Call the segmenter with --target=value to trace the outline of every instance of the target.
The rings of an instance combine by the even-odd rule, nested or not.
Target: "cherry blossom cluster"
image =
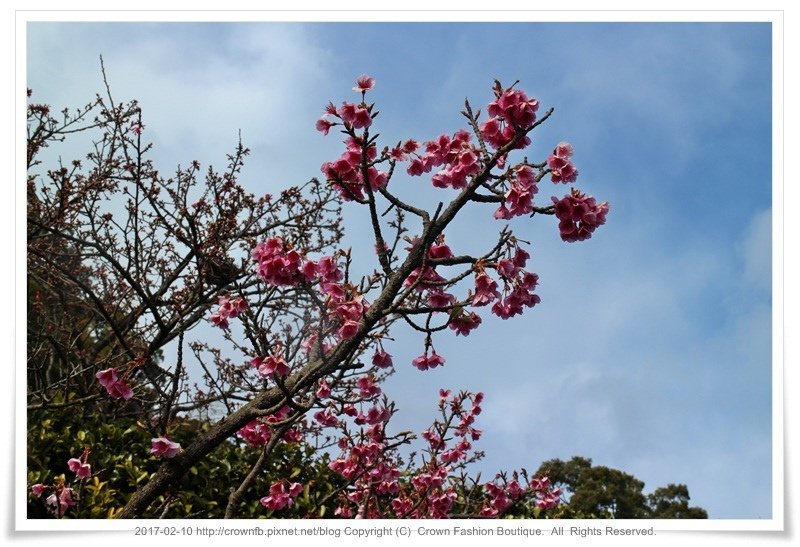
[[[410,487],[404,488],[398,496],[391,501],[391,507],[399,518],[449,518],[457,498],[456,485],[447,481],[455,468],[466,464],[473,442],[480,438],[482,432],[474,428],[475,417],[481,413],[482,393],[473,394],[466,392],[453,395],[451,391],[442,389],[440,393],[439,405],[442,412],[442,421],[437,421],[421,435],[428,443],[429,461],[419,469],[409,481]],[[471,403],[467,410],[467,402]]]
[[[31,492],[35,497],[40,498],[47,491],[52,490],[52,493],[46,498],[45,502],[48,509],[52,514],[59,518],[63,516],[69,508],[76,505],[77,496],[73,488],[69,486],[62,475],[56,478],[55,484],[49,484],[38,483],[31,486]],[[74,473],[79,481],[90,478],[92,474],[91,466],[88,462],[88,456],[91,450],[87,446],[79,457],[70,458],[67,462],[67,466],[70,472]]]
[[[342,340],[352,338],[358,332],[360,320],[369,308],[368,302],[360,294],[348,300],[338,300],[332,299],[331,305],[334,316],[338,318],[340,326],[337,332],[338,338]]]
[[[512,172],[510,187],[504,196],[504,200],[494,214],[494,218],[507,220],[517,216],[529,214],[534,210],[533,196],[538,192],[538,177],[531,167],[523,164],[516,167]]]
[[[344,141],[346,149],[340,158],[333,162],[326,162],[322,164],[321,171],[327,179],[339,192],[344,201],[365,201],[365,185],[369,186],[370,190],[374,192],[385,186],[388,180],[388,174],[371,165],[362,169],[362,158],[365,165],[374,161],[377,155],[375,144],[364,147],[362,137],[351,136]]]
[[[69,508],[77,505],[77,496],[73,488],[68,485],[63,479],[63,477],[59,477],[53,485],[37,484],[31,485],[31,491],[34,496],[39,498],[50,489],[53,492],[46,498],[45,503],[50,513],[59,518],[65,515]]]
[[[423,266],[412,271],[404,282],[404,287],[413,287],[417,292],[427,291],[427,301],[430,306],[436,308],[444,308],[455,302],[455,297],[443,292],[443,285],[447,280],[435,271],[435,266]],[[432,260],[451,258],[453,254],[449,246],[444,243],[444,236],[440,235],[435,243],[431,244],[427,252],[427,259]],[[409,239],[409,246],[405,249],[410,252],[421,243],[419,237]]]
[[[342,283],[344,275],[334,256],[325,256],[316,261],[308,260],[296,250],[288,248],[281,238],[273,237],[259,244],[252,253],[253,258],[258,264],[256,271],[260,279],[266,283],[278,286],[293,286],[301,282],[310,284],[319,283],[319,290],[328,297],[326,301],[332,317],[336,319],[339,328],[336,334],[339,340],[350,338],[357,333],[360,320],[369,307],[368,302],[360,295],[355,294]],[[289,365],[281,355],[274,353],[266,357],[257,357],[250,361],[262,376],[273,378],[275,374],[282,376],[289,374]],[[303,346],[307,352],[311,350],[316,342],[316,333],[305,340]]]
[[[78,479],[85,479],[91,477],[92,473],[91,469],[91,465],[87,463],[89,450],[87,448],[80,457],[69,459],[67,463],[69,470],[74,473]]]
[[[391,368],[393,364],[392,356],[388,353],[381,347],[377,349],[372,358],[372,364],[379,368]]]
[[[548,477],[540,477],[531,481],[531,488],[536,492],[536,499],[535,504],[539,509],[544,510],[552,509],[556,507],[560,504],[562,492],[560,488],[553,488]]]
[[[554,183],[561,183],[565,184],[577,181],[578,172],[571,160],[574,150],[571,144],[561,141],[547,158],[547,164],[551,171],[551,178]]]
[[[510,89],[502,91],[498,85],[495,90],[496,99],[489,104],[487,110],[491,117],[481,125],[481,133],[485,141],[495,149],[499,149],[511,142],[517,132],[527,130],[534,124],[539,104],[538,99],[528,98],[524,91]],[[526,136],[518,140],[514,148],[521,149],[531,144],[530,138]]]
[[[248,307],[244,299],[240,297],[236,297],[232,299],[226,296],[220,296],[218,299],[218,310],[212,314],[209,319],[212,324],[224,330],[229,330],[229,319],[236,317]]]
[[[484,485],[485,491],[489,498],[488,504],[481,510],[480,515],[484,517],[496,517],[502,514],[509,509],[514,502],[524,497],[527,492],[520,485],[518,481],[515,479],[505,485],[501,485],[494,482],[490,482]]]
[[[346,129],[355,129],[368,128],[372,123],[371,106],[366,105],[363,101],[359,104],[345,102],[338,108],[331,103],[327,106],[323,115],[316,123],[316,129],[327,135],[331,128],[340,124],[344,125]],[[375,83],[375,79],[367,75],[362,75],[357,78],[357,84],[352,90],[363,94],[374,87]],[[340,122],[330,121],[329,117],[339,118]]]
[[[124,378],[119,377],[116,369],[114,367],[98,371],[95,376],[100,384],[112,398],[128,400],[133,397],[133,391]]]
[[[266,357],[261,357],[257,356],[250,360],[251,366],[256,369],[261,376],[272,379],[276,376],[285,376],[289,374],[290,368],[284,357],[280,354],[281,346],[276,346],[271,354]]]
[[[425,155],[416,155],[407,168],[408,175],[417,176],[430,172],[435,167],[444,166],[444,168],[433,175],[431,181],[434,187],[445,188],[462,189],[466,187],[468,178],[478,172],[481,167],[479,159],[480,150],[470,143],[471,137],[470,133],[463,129],[456,132],[452,138],[444,133],[435,140],[425,142]]]
[[[567,242],[583,241],[590,238],[597,227],[605,223],[609,207],[609,202],[597,203],[595,198],[585,194],[573,188],[570,194],[566,195],[562,199],[552,198],[556,216],[559,220],[559,228],[561,239]]]
[[[386,411],[382,412],[373,406],[377,411],[374,418],[376,420],[367,427],[360,442],[353,442],[351,446],[347,437],[343,437],[338,444],[344,453],[329,465],[330,469],[352,482],[352,490],[345,497],[335,511],[336,516],[353,517],[351,504],[355,504],[359,509],[359,515],[363,518],[375,518],[380,516],[374,504],[367,504],[367,498],[376,495],[392,495],[399,491],[400,486],[398,480],[400,473],[396,463],[387,453],[387,445],[384,432],[385,424],[391,416],[391,412]],[[371,506],[371,513],[366,515],[362,512],[367,505]]]
[[[297,482],[287,485],[287,481],[279,481],[271,485],[269,491],[269,495],[261,498],[260,501],[261,505],[273,511],[281,510],[293,505],[295,498],[303,492],[303,485]]]
[[[425,518],[440,519],[449,517],[453,506],[458,497],[454,484],[448,484],[449,467],[440,465],[432,461],[410,480],[412,488],[407,490],[391,501],[391,506],[398,517],[407,518]]]
[[[175,457],[180,452],[181,448],[180,444],[173,441],[166,437],[151,438],[151,446],[150,453],[157,458],[163,458],[167,459]]]
[[[291,413],[291,409],[287,404],[277,412],[267,416],[257,418],[248,423],[237,432],[237,436],[241,438],[250,446],[258,447],[266,445],[272,437],[275,427],[286,420]],[[290,427],[284,432],[281,439],[288,443],[297,443],[301,441],[304,436],[298,427]]]
[[[423,371],[435,368],[439,366],[443,366],[446,362],[445,358],[438,354],[437,354],[435,350],[430,351],[426,350],[424,353],[412,360],[412,365],[418,369]]]
[[[362,75],[353,89],[363,95],[360,104],[345,102],[338,108],[331,103],[328,104],[322,117],[316,122],[316,128],[326,136],[332,127],[342,125],[345,133],[349,135],[345,142],[346,150],[337,161],[322,163],[321,170],[327,179],[339,192],[344,201],[365,201],[364,191],[367,186],[373,192],[385,186],[388,180],[388,173],[379,170],[372,164],[377,154],[376,147],[355,134],[356,129],[368,129],[373,122],[372,105],[367,105],[363,99],[366,92],[374,87],[374,79],[366,75]],[[331,117],[340,121],[330,121]]]
[[[494,279],[481,267],[477,268],[475,279],[475,291],[471,301],[473,306],[482,307],[494,302],[491,309],[493,313],[504,320],[522,313],[525,307],[532,307],[540,302],[540,297],[533,292],[538,284],[538,275],[524,270],[527,261],[530,256],[528,252],[517,245],[513,257],[500,259],[495,266],[496,270],[504,284],[503,294],[499,289],[498,282]]]
[[[252,252],[252,258],[257,263],[256,272],[259,278],[266,283],[278,286],[294,286],[301,280],[300,269],[303,258],[297,250],[289,248],[280,237],[274,237],[258,244]]]

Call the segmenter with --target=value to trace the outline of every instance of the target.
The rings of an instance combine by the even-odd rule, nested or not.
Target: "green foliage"
[[[540,467],[536,475],[547,475],[553,484],[563,489],[568,499],[560,517],[576,519],[594,518],[637,519],[645,518],[690,519],[708,518],[707,512],[701,508],[688,506],[689,498],[688,488],[682,484],[657,488],[653,493],[647,495],[643,494],[644,482],[627,473],[603,466],[593,466],[590,458],[574,457],[567,462],[557,459],[546,461]]]
[[[43,413],[37,411],[28,414],[28,486],[35,484],[53,484],[63,479],[73,487],[77,495],[78,504],[66,512],[66,518],[111,518],[122,508],[136,489],[147,482],[163,462],[149,454],[152,435],[134,420],[98,414],[84,415],[69,411]],[[225,442],[186,473],[181,483],[156,501],[144,518],[223,518],[231,490],[243,481],[260,455],[261,449],[249,447],[238,441]],[[282,518],[301,518],[307,516],[332,516],[334,505],[327,503],[326,496],[341,486],[341,479],[329,470],[327,454],[316,454],[312,446],[280,443],[275,448],[266,467],[245,493],[236,513],[236,518],[263,518],[271,515],[258,501],[266,495],[272,483],[285,478],[305,484],[306,488],[293,507],[280,513]],[[194,435],[208,427],[208,423],[192,420],[176,422],[170,429],[170,438],[184,446],[188,445]],[[79,482],[67,466],[67,460],[81,455],[87,446],[91,449],[88,459],[94,475]],[[46,493],[40,499],[29,493],[28,518],[52,518],[45,505]]]

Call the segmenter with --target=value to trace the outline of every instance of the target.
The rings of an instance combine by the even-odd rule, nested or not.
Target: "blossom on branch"
[[[180,444],[172,441],[166,437],[159,437],[151,439],[151,454],[159,458],[173,458],[180,452],[181,448]]]

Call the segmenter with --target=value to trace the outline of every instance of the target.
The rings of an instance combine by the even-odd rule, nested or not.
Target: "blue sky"
[[[254,192],[272,192],[319,175],[319,164],[339,157],[341,145],[335,135],[324,139],[313,127],[327,101],[353,100],[354,77],[367,72],[378,81],[372,97],[382,112],[375,125],[388,145],[409,137],[424,140],[462,128],[461,110],[465,96],[477,107],[487,104],[493,79],[518,85],[556,113],[536,134],[528,155],[542,159],[560,139],[574,144],[580,189],[612,203],[608,222],[586,243],[561,243],[554,218],[515,219],[511,227],[532,244],[531,269],[540,275],[542,304],[509,322],[484,313],[484,325],[466,339],[440,335],[435,346],[447,359],[447,366],[423,374],[409,365],[423,347],[417,336],[401,332],[391,347],[398,370],[385,387],[400,409],[393,427],[421,431],[433,417],[439,387],[484,391],[486,398],[480,421],[487,458],[477,467],[487,478],[499,469],[536,468],[543,459],[584,456],[635,475],[646,483],[646,492],[673,481],[688,484],[693,503],[705,507],[713,518],[770,518],[772,490],[771,219],[772,196],[771,89],[771,28],[765,23],[483,24],[479,23],[241,24],[28,24],[28,86],[34,89],[34,100],[60,106],[86,104],[101,87],[98,55],[103,54],[116,100],[139,98],[161,171],[194,160],[221,166],[241,135],[252,151],[241,181]],[[471,210],[446,236],[456,252],[491,239],[502,226],[485,207]],[[359,237],[364,210],[346,208],[347,242],[365,262],[373,259],[371,245]],[[399,178],[392,182],[425,202],[440,196],[422,180]],[[542,182],[539,203],[565,189]]]

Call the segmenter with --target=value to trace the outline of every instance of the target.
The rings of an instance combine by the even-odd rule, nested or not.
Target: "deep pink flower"
[[[425,172],[426,172],[425,166],[422,160],[416,158],[412,160],[407,168],[407,173],[412,176],[418,176]]]
[[[440,289],[433,289],[428,292],[427,302],[430,307],[435,308],[445,308],[453,304],[456,300],[455,296]]]
[[[67,462],[69,470],[75,473],[78,479],[85,479],[91,477],[92,473],[90,464],[85,463],[78,458],[72,458]]]
[[[472,299],[472,304],[477,307],[486,305],[490,303],[500,296],[498,288],[497,282],[484,272],[476,274],[475,281],[475,293]]]
[[[326,427],[335,427],[339,425],[339,420],[328,410],[322,410],[314,414],[314,420]]]
[[[560,142],[548,157],[547,162],[548,166],[551,170],[551,178],[554,183],[564,183],[575,182],[579,173],[570,159],[574,151],[573,146],[565,142]]]
[[[74,498],[74,492],[72,488],[68,487],[59,487],[61,488],[47,498],[46,502],[58,516],[62,516],[69,508],[76,505]]]
[[[384,350],[380,349],[373,355],[372,360],[373,365],[379,368],[387,368],[392,366],[393,364],[391,355]]]
[[[49,487],[50,486],[43,484],[39,483],[31,486],[31,490],[33,494],[37,497],[41,497],[41,496]]]
[[[181,448],[180,444],[172,441],[166,437],[151,438],[151,448],[150,452],[155,456],[161,458],[173,458],[180,452]]]
[[[95,376],[100,384],[104,387],[109,395],[113,398],[117,399],[121,398],[128,401],[133,395],[133,391],[124,379],[118,377],[116,369],[110,368],[98,372]]]
[[[263,446],[269,441],[272,436],[272,430],[260,417],[248,423],[237,432],[237,436],[243,439],[249,446]]]
[[[468,336],[471,331],[477,328],[481,323],[481,318],[474,312],[462,312],[460,315],[452,319],[449,325],[449,328],[455,331],[457,336],[458,335]]]
[[[519,269],[511,260],[505,259],[501,259],[497,265],[497,271],[503,278],[507,279],[511,279],[515,277]]]
[[[287,488],[285,482],[278,482],[271,485],[268,496],[261,498],[260,503],[265,507],[272,510],[281,510],[293,504],[296,497],[303,492],[303,486],[299,483],[293,483]]]
[[[316,391],[316,397],[320,399],[325,399],[331,396],[331,390],[326,380],[322,380]]]
[[[359,391],[359,395],[365,399],[369,399],[373,398],[381,393],[381,389],[375,382],[371,376],[363,376],[358,378],[357,383]]]
[[[364,92],[369,90],[373,88],[375,84],[374,78],[365,74],[357,77],[357,85],[352,90],[359,92]]]
[[[428,252],[428,257],[434,259],[450,258],[454,256],[449,246],[443,243],[439,244],[432,244]]]
[[[528,259],[530,258],[530,254],[526,251],[520,247],[517,247],[514,256],[512,260],[513,264],[519,268],[524,268],[526,264]]]
[[[434,351],[429,355],[426,353],[416,358],[412,361],[412,365],[423,371],[441,366],[445,364],[445,359]]]
[[[344,122],[351,125],[356,129],[369,127],[372,123],[372,119],[367,108],[361,105],[356,105],[352,103],[343,103],[338,112],[339,115]]]
[[[338,337],[343,340],[351,338],[355,336],[358,332],[359,328],[359,323],[356,321],[348,320],[341,324],[341,325],[337,332]]]
[[[289,366],[283,357],[279,355],[271,354],[265,358],[257,357],[253,358],[250,362],[252,366],[258,370],[259,374],[265,377],[273,378],[276,374],[280,376],[285,376],[289,374],[290,370]]]
[[[131,399],[133,395],[133,389],[129,386],[125,380],[121,379],[107,387],[108,394],[113,398],[117,399],[121,398],[125,400]]]
[[[213,313],[209,319],[212,324],[224,330],[229,330],[229,323],[227,317],[219,313]]]
[[[556,216],[559,220],[559,229],[562,240],[569,242],[581,241],[590,238],[597,227],[605,223],[607,214],[610,206],[608,202],[597,204],[595,198],[584,194],[573,188],[570,194],[565,195],[562,199],[552,198]]]
[[[331,122],[325,118],[320,118],[316,123],[316,129],[321,132],[325,135],[328,135],[330,128],[336,125],[335,123]]]
[[[117,373],[115,368],[110,368],[99,371],[95,375],[99,382],[104,388],[108,388],[109,385],[114,383],[118,380]]]
[[[513,218],[510,212],[506,206],[503,202],[498,209],[494,213],[494,218],[498,220],[507,220]]]

